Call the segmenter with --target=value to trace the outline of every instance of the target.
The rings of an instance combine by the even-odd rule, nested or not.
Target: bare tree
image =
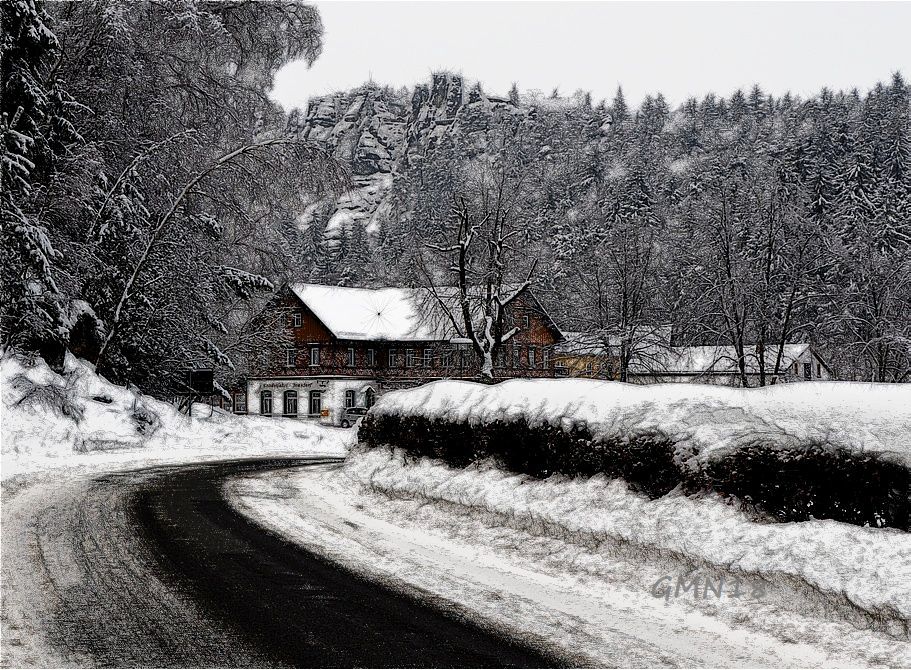
[[[531,284],[537,265],[537,260],[527,264],[524,272],[520,272],[521,249],[517,243],[524,229],[513,213],[514,198],[523,188],[523,177],[506,169],[475,171],[467,187],[454,197],[450,213],[450,223],[456,239],[450,243],[426,243],[425,247],[442,262],[442,271],[433,272],[424,261],[420,265],[425,286],[459,336],[468,339],[478,359],[481,379],[488,382],[494,379],[496,363],[503,347],[519,329],[510,323],[511,306]]]

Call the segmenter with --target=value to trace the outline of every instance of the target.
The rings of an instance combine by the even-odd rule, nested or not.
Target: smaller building
[[[655,364],[645,366],[637,362],[631,363],[630,380],[637,383],[662,383],[685,382],[737,386],[741,385],[740,367],[736,350],[734,346],[694,346],[690,347],[670,347],[655,358]],[[776,370],[776,360],[778,356],[778,345],[771,345],[765,349],[765,384],[807,381],[832,380],[834,376],[828,365],[814,350],[810,344],[792,344],[784,344],[781,353],[781,359]],[[759,357],[755,345],[747,345],[744,360],[746,377],[749,386],[759,386],[761,379]]]
[[[670,346],[668,338],[654,338],[639,346],[629,365],[628,381],[641,384],[682,382],[740,386],[742,381],[736,348],[729,345],[707,346]],[[616,380],[620,378],[619,347],[614,337],[608,339],[592,333],[576,332],[565,332],[565,340],[557,345],[555,355],[555,369],[558,376]],[[764,356],[765,384],[835,379],[833,371],[809,343],[787,343],[781,349],[781,359],[776,367],[779,345],[767,345]],[[749,386],[759,386],[761,382],[759,357],[756,345],[750,344],[745,347],[745,375]]]

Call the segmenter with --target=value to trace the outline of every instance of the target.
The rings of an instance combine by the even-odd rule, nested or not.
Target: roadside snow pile
[[[784,522],[826,518],[854,524],[911,530],[911,386],[846,383],[801,383],[750,390],[686,384],[643,386],[586,380],[515,380],[492,386],[466,382],[441,382],[384,396],[365,418],[358,437],[367,447],[396,446],[413,457],[437,458],[458,468],[490,458],[506,471],[543,478],[555,474],[584,477],[599,474],[623,480],[635,490],[656,499],[681,486],[688,493],[711,491],[733,497],[767,516]]]
[[[192,418],[177,412],[173,406],[142,394],[138,389],[116,386],[95,373],[92,366],[67,354],[63,376],[55,373],[40,359],[32,363],[17,355],[7,354],[0,359],[0,385],[2,389],[2,443],[3,479],[25,472],[71,466],[76,461],[96,461],[106,454],[138,453],[145,457],[167,458],[179,454],[189,457],[199,455],[235,457],[275,454],[314,454],[344,456],[350,439],[345,431],[330,429],[291,420],[235,415],[197,403]]]
[[[468,422],[474,424],[525,420],[532,426],[545,425],[587,429],[595,440],[606,442],[642,435],[663,435],[675,444],[678,457],[691,467],[759,443],[793,450],[821,444],[856,452],[875,453],[911,468],[911,384],[879,384],[836,382],[795,383],[750,389],[691,384],[637,385],[589,380],[512,380],[493,385],[454,381],[441,381],[384,395],[370,413],[374,415],[416,416],[454,423]]]
[[[457,506],[484,520],[485,524],[505,526],[590,547],[597,547],[599,552],[633,554],[649,561],[673,559],[700,570],[718,570],[735,575],[760,578],[779,588],[802,587],[827,607],[862,612],[874,626],[900,638],[908,638],[911,615],[911,535],[898,530],[862,528],[828,520],[780,524],[758,524],[714,494],[693,498],[675,492],[655,501],[632,491],[621,481],[598,476],[585,479],[556,476],[542,481],[488,467],[452,468],[431,459],[409,460],[399,451],[375,449],[352,452],[342,471],[366,488],[389,496]]]

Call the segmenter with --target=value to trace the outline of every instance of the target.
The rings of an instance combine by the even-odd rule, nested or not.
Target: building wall
[[[355,393],[354,406],[366,406],[366,391],[373,388],[377,398],[381,395],[378,381],[366,378],[310,378],[305,377],[250,379],[247,383],[246,391],[248,414],[261,414],[260,398],[263,391],[271,391],[273,406],[272,416],[283,416],[284,392],[291,390],[296,391],[298,396],[298,411],[294,418],[307,418],[329,425],[339,425],[345,408],[345,392],[350,390]],[[322,416],[309,416],[309,396],[311,391],[320,391],[323,411]]]

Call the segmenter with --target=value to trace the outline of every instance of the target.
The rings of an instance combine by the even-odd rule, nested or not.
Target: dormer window
[[[299,312],[294,312],[292,315],[292,323],[293,327],[302,327],[302,314]]]

